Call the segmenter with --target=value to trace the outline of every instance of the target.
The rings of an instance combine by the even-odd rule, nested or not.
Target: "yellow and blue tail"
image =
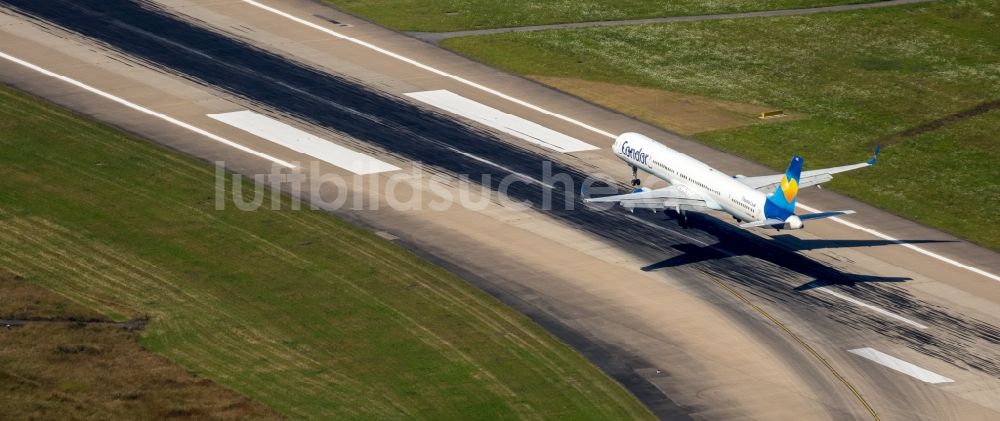
[[[800,174],[803,166],[803,160],[800,156],[794,155],[780,183],[777,187],[775,192],[766,201],[764,208],[765,217],[783,220],[794,214],[797,197]]]

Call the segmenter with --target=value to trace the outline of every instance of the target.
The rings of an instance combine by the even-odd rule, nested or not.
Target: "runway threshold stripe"
[[[873,305],[861,301],[851,297],[832,290],[828,288],[824,287],[814,289],[828,294],[849,302],[856,305],[870,310],[895,320],[911,325],[920,329],[927,329],[927,326],[898,315]]]
[[[869,347],[849,350],[849,352],[867,359],[894,370],[905,374],[927,383],[935,384],[955,382],[952,379],[922,368],[906,361],[900,359],[881,352]]]
[[[269,6],[263,4],[255,0],[241,0],[245,3],[272,13],[346,41],[356,44],[415,66],[426,71],[451,79],[523,106],[546,115],[549,115],[607,137],[614,139],[618,136],[611,133],[558,113],[553,112],[485,86],[446,72],[356,38],[350,37]],[[881,238],[896,242],[903,246],[932,258],[957,267],[968,270],[996,281],[1000,282],[1000,276],[991,273],[972,266],[966,265],[916,246],[904,243],[898,240],[876,231],[838,218],[828,218],[846,226],[866,232]],[[818,211],[799,202],[799,206],[812,212]]]
[[[512,114],[507,113],[446,90],[429,91],[405,93],[407,96],[455,115],[467,118],[487,126],[509,134],[533,144],[564,153],[594,150],[599,148],[582,141]]]
[[[383,172],[400,170],[400,168],[364,154],[349,149],[269,117],[247,110],[217,114],[208,114],[209,117],[227,124],[297,152],[311,156],[358,175],[365,175]]]
[[[0,57],[35,71],[49,77],[54,78],[115,102],[131,109],[163,120],[216,141],[253,155],[260,157],[287,168],[295,168],[295,165],[265,153],[259,152],[190,124],[169,116],[144,107],[71,78],[51,71],[0,51]]]

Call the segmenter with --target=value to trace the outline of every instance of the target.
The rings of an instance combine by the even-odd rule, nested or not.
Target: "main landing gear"
[[[688,229],[692,227],[689,220],[688,216],[687,211],[680,206],[676,207],[677,218],[678,222],[681,228]]]
[[[638,173],[637,175],[638,170],[637,166],[631,166],[633,179],[631,181],[631,185],[634,187],[639,187],[641,183],[641,181],[638,177]]]

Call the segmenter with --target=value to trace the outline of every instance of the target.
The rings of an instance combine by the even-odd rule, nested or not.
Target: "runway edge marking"
[[[97,95],[125,106],[131,109],[163,120],[221,143],[270,161],[288,168],[297,168],[293,164],[262,152],[257,151],[170,116],[146,108],[122,98],[100,90],[84,83],[68,77],[51,71],[34,64],[0,51],[0,57],[7,60],[45,75],[75,86]]]
[[[926,383],[934,384],[947,383],[951,383],[955,380],[925,369],[903,360],[881,352],[869,347],[854,349],[847,351],[891,369],[915,378]]]
[[[902,241],[880,232],[840,218],[833,217],[829,219],[837,222],[852,228],[889,241],[917,252],[960,268],[968,270],[996,281],[1000,281],[1000,276],[972,266],[964,264],[949,258],[908,243]],[[798,205],[811,212],[820,212],[820,210],[805,205],[800,202]]]
[[[362,40],[345,35],[264,4],[254,0],[240,0],[245,3],[291,20],[343,40],[351,42],[394,58],[435,74],[451,79],[523,106],[543,114],[551,116],[613,139],[618,136],[564,115],[550,111],[520,99],[508,95],[491,88],[443,71]],[[972,266],[964,264],[913,245],[905,243],[874,230],[850,222],[839,218],[828,218],[844,225],[897,243],[927,256],[960,268],[968,270],[993,280],[1000,282],[1000,276]],[[798,205],[810,211],[818,211],[799,202]]]

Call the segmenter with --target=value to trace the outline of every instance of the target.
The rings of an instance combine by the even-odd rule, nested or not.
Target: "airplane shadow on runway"
[[[698,215],[693,227],[713,235],[718,239],[717,243],[706,246],[701,246],[689,243],[671,245],[682,254],[645,266],[641,270],[650,271],[737,256],[754,257],[777,265],[813,278],[813,280],[794,288],[797,292],[832,285],[853,285],[859,283],[896,283],[911,280],[907,277],[888,277],[848,273],[818,262],[797,252],[800,251],[822,249],[868,247],[900,244],[914,244],[953,242],[941,240],[902,240],[898,241],[882,240],[804,240],[788,234],[776,235],[770,239],[762,238],[752,234],[738,231],[714,217],[706,215]]]

